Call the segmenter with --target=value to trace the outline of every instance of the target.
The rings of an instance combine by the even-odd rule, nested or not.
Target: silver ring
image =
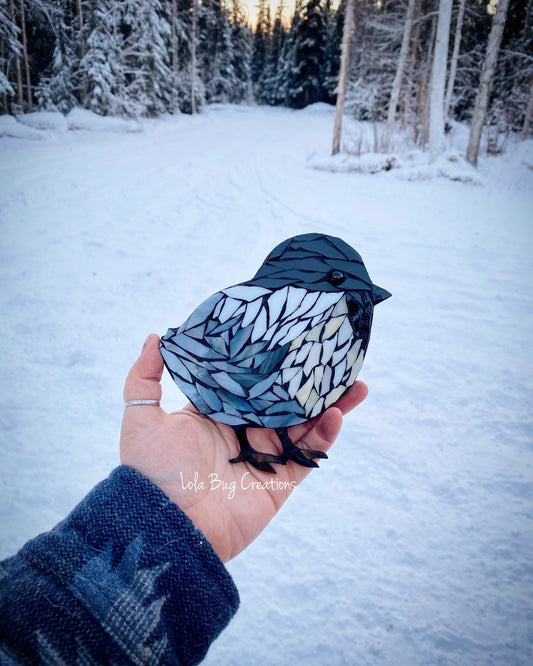
[[[157,406],[161,405],[159,400],[144,399],[139,399],[141,400],[135,400],[125,401],[125,407],[141,405],[152,405]]]

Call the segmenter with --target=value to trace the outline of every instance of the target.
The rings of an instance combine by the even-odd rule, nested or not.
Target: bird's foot
[[[320,466],[314,461],[315,458],[326,459],[329,457],[324,452],[317,450],[312,450],[300,448],[293,443],[289,436],[286,428],[277,428],[276,432],[283,447],[283,457],[286,461],[290,460],[305,467],[316,468]]]
[[[287,460],[293,461],[303,466],[308,467],[316,468],[320,466],[313,460],[316,458],[325,459],[328,457],[324,452],[316,450],[312,450],[300,448],[293,444],[289,445],[291,446],[285,445],[283,449],[283,457]]]
[[[286,464],[284,456],[280,456],[263,453],[250,449],[249,450],[241,451],[237,457],[229,460],[230,463],[248,462],[250,464],[258,470],[271,473],[276,474],[275,469],[268,463],[272,463],[285,465]]]
[[[235,433],[240,447],[240,453],[236,458],[230,459],[229,463],[247,462],[260,471],[276,474],[276,470],[268,463],[272,463],[285,465],[286,463],[284,456],[279,456],[260,452],[252,448],[248,440],[245,427],[240,427],[235,429]]]

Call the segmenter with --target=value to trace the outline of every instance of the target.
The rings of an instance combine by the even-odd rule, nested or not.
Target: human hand
[[[233,558],[251,543],[270,521],[293,490],[312,470],[290,461],[285,465],[276,465],[277,476],[260,471],[245,463],[231,464],[227,461],[238,454],[239,446],[233,429],[198,412],[189,402],[184,409],[170,414],[155,405],[138,405],[125,408],[120,441],[121,462],[135,469],[155,483],[198,527],[224,562]],[[333,444],[340,430],[343,415],[361,403],[367,395],[367,386],[358,380],[332,407],[310,421],[288,428],[292,442],[301,447],[326,452]],[[153,333],[148,338],[139,357],[128,375],[124,389],[124,400],[147,399],[160,400],[162,393],[160,382],[164,365],[159,350],[159,337]],[[279,441],[274,430],[258,428],[248,430],[249,442],[260,451],[279,455]]]

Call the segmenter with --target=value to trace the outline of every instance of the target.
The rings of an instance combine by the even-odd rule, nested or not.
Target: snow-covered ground
[[[370,175],[335,166],[348,158],[328,159],[334,112],[319,105],[300,112],[279,109],[214,107],[197,117],[178,116],[143,122],[141,132],[92,126],[73,131],[52,119],[44,130],[35,122],[23,138],[0,138],[0,258],[1,451],[0,554],[7,557],[32,536],[53,526],[117,463],[123,381],[147,334],[179,324],[201,300],[220,288],[249,278],[275,243],[298,232],[321,231],[341,236],[360,251],[375,282],[392,292],[392,298],[376,308],[372,339],[361,377],[370,387],[369,397],[347,420],[330,457],[295,493],[257,541],[229,565],[243,600],[236,618],[211,649],[206,664],[325,665],[525,665],[533,662],[533,332],[533,157],[532,142],[510,145],[505,156],[483,159],[476,174],[459,161],[465,138],[459,127],[453,134],[446,168],[427,169],[411,155],[401,168]],[[184,401],[174,384],[165,376],[163,407],[173,409]],[[475,175],[472,185],[449,179],[466,172]]]

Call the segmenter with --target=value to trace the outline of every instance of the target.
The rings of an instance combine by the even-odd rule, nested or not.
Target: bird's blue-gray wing
[[[270,390],[277,376],[277,370],[287,352],[288,345],[277,345],[275,349],[269,349],[270,339],[264,335],[271,328],[277,314],[272,310],[274,301],[268,301],[273,291],[255,286],[238,285],[216,293],[199,307],[179,329],[170,329],[162,339],[161,353],[174,380],[199,411],[209,415],[216,420],[233,426],[246,425],[265,426],[265,420],[272,421],[268,410],[287,397],[285,393],[281,396]],[[295,403],[286,407],[288,411],[299,406]]]
[[[244,284],[229,288],[214,295],[200,306],[179,329],[170,329],[162,339],[162,355],[171,374],[178,385],[200,411],[227,425],[258,425],[266,427],[286,427],[306,420],[322,411],[335,401],[354,380],[362,361],[362,354],[348,321],[346,299],[342,293],[309,292],[304,289],[289,286],[275,290]]]

